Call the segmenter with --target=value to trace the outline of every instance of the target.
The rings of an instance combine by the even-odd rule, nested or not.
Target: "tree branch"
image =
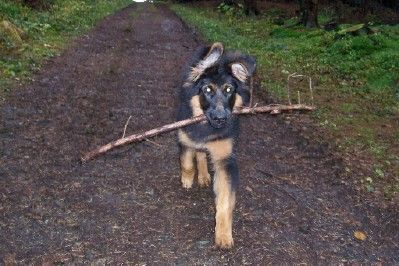
[[[91,151],[85,154],[81,158],[81,162],[84,163],[112,149],[126,145],[132,143],[138,142],[154,136],[188,126],[189,125],[201,122],[206,120],[205,115],[200,115],[195,117],[183,120],[162,126],[151,130],[121,138]],[[310,111],[315,110],[315,107],[301,104],[286,105],[274,104],[276,105],[271,105],[255,107],[251,108],[250,107],[246,107],[234,110],[233,113],[239,115],[250,114],[263,113],[278,114],[278,113],[296,110],[306,111]]]

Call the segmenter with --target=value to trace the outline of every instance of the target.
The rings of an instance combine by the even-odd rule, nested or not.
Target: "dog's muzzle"
[[[214,112],[210,112],[208,116],[207,115],[208,120],[212,127],[217,128],[222,128],[226,126],[230,115],[229,113],[223,110],[224,111],[215,110]]]

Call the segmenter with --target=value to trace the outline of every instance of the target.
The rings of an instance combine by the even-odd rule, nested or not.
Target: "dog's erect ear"
[[[230,70],[233,76],[239,80],[240,81],[244,83],[253,75],[256,68],[256,63],[255,59],[250,56],[245,55],[241,55],[234,59],[233,58],[233,62],[229,64]]]
[[[235,77],[242,82],[245,82],[249,76],[248,70],[247,69],[243,64],[239,63],[235,63],[231,64],[231,70],[234,77]]]
[[[195,65],[191,68],[189,75],[189,80],[194,82],[197,81],[206,70],[207,69],[215,65],[221,57],[224,49],[222,43],[217,42],[212,45],[209,49],[206,55]]]
[[[249,78],[253,76],[256,68],[256,60],[252,57],[248,55],[242,54],[239,52],[226,52],[223,57],[223,61],[221,62],[219,72],[221,73],[226,72],[230,74],[240,82],[245,83]]]

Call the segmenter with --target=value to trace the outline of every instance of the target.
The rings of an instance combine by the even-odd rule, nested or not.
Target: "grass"
[[[22,38],[22,43],[0,28],[0,95],[4,96],[6,92],[14,82],[29,79],[32,72],[38,70],[45,59],[57,55],[62,48],[75,36],[79,35],[93,27],[98,20],[131,3],[129,0],[54,0],[48,10],[36,10],[23,5],[19,1],[5,0],[0,0],[0,22],[5,21],[9,22],[21,30],[20,35]]]
[[[316,104],[320,109],[312,115],[320,126],[326,128],[343,152],[362,150],[370,157],[370,173],[378,166],[379,172],[387,172],[384,176],[390,187],[390,195],[399,182],[399,159],[396,155],[399,151],[399,132],[397,118],[399,114],[399,26],[377,25],[370,26],[375,34],[354,36],[350,35],[341,35],[334,31],[328,32],[321,29],[308,29],[294,25],[296,19],[288,19],[280,26],[273,23],[280,12],[273,10],[259,17],[238,16],[228,12],[224,14],[212,9],[176,4],[171,8],[189,24],[198,29],[207,41],[222,41],[227,48],[240,50],[255,56],[258,62],[258,73],[262,81],[262,87],[267,89],[275,99],[285,102],[287,75],[294,72],[311,76],[315,80],[316,96]],[[328,21],[328,14],[322,13],[321,21]],[[304,82],[292,84],[305,88]],[[342,25],[342,29],[352,25]],[[295,98],[296,93],[290,97]]]

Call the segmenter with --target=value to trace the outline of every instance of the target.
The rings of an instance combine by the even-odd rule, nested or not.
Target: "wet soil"
[[[349,262],[374,263],[378,262],[399,263],[399,213],[395,206],[383,206],[365,198],[354,189],[341,158],[335,154],[332,148],[309,137],[305,131],[278,117],[265,115],[249,116],[241,119],[242,129],[239,145],[238,159],[241,179],[234,220],[235,247],[229,251],[215,249],[213,242],[214,234],[214,209],[212,188],[201,189],[196,185],[188,191],[181,187],[179,179],[178,151],[175,133],[169,133],[141,143],[114,151],[81,166],[77,160],[82,153],[121,136],[125,122],[132,115],[127,131],[131,133],[155,127],[175,120],[176,94],[182,67],[199,43],[196,37],[167,7],[148,4],[134,4],[103,20],[91,32],[77,40],[60,56],[49,61],[32,83],[15,89],[0,108],[0,257],[4,263],[85,263],[112,264],[128,262],[136,264],[246,264],[306,263],[317,264]],[[353,235],[357,229],[367,234],[366,240],[357,240]]]

